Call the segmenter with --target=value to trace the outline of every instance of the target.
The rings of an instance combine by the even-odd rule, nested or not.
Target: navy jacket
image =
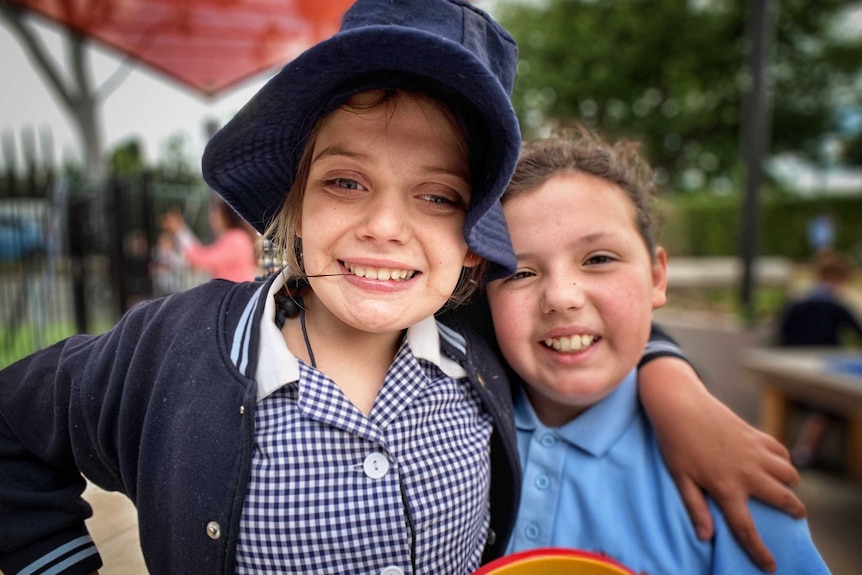
[[[124,492],[138,508],[141,546],[151,573],[233,573],[236,538],[251,464],[256,385],[250,376],[256,369],[258,323],[262,312],[266,284],[214,281],[193,290],[136,306],[102,337],[74,336],[0,371],[0,569],[10,575],[57,551],[49,566],[73,556],[66,573],[88,573],[102,565],[83,524],[92,511],[80,496],[86,485],[81,473],[101,488]],[[501,556],[515,517],[520,484],[509,386],[501,364],[485,340],[460,338],[450,330],[441,329],[443,351],[464,366],[495,422],[492,444],[492,518],[486,558]],[[455,316],[446,321],[457,333],[466,330]]]
[[[135,306],[108,332],[100,336],[75,335],[0,371],[0,570],[12,575],[37,563],[65,574],[85,574],[100,567],[102,562],[83,525],[92,510],[80,496],[86,485],[81,473],[103,489],[125,493],[138,508],[141,545],[149,571],[158,574],[233,574],[238,530],[251,464],[256,385],[250,374],[255,374],[260,320],[269,282],[235,284],[217,279],[193,290]],[[440,316],[442,351],[463,365],[494,421],[491,449],[491,525],[484,561],[502,555],[515,520],[521,479],[512,415],[511,375],[499,358],[486,308],[483,301]],[[678,349],[660,333],[656,357]]]

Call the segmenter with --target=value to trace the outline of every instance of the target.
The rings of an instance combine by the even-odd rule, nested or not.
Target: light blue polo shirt
[[[710,500],[716,535],[708,543],[698,539],[676,486],[665,465],[652,428],[637,397],[636,372],[632,371],[612,394],[561,428],[549,428],[540,423],[523,392],[516,398],[515,413],[519,451],[524,472],[522,494],[517,522],[506,553],[542,547],[567,547],[605,554],[637,573],[678,575],[713,574],[763,574],[737,542],[715,503]],[[779,574],[815,575],[829,572],[812,541],[806,521],[793,518],[754,499],[749,505],[760,535],[777,560]]]

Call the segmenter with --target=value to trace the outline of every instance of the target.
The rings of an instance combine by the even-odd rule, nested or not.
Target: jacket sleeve
[[[689,359],[685,356],[675,340],[657,324],[653,323],[649,340],[638,364],[638,369],[652,361],[661,357],[676,357],[690,364]]]
[[[93,513],[81,496],[88,480],[108,491],[118,491],[128,496],[139,509],[150,510],[149,538],[153,547],[175,542],[200,564],[201,556],[214,563],[226,554],[227,538],[217,541],[219,553],[211,552],[210,539],[191,536],[190,526],[199,527],[201,513],[212,513],[227,523],[222,507],[239,493],[240,433],[232,433],[217,442],[210,439],[229,422],[235,432],[242,425],[238,419],[245,396],[255,392],[235,367],[227,338],[236,335],[236,323],[259,286],[214,280],[191,290],[134,306],[111,330],[99,336],[77,335],[0,370],[0,568],[5,574],[26,573],[88,574],[102,563],[86,531],[84,520]],[[207,489],[200,488],[225,461],[233,465],[228,478]],[[176,465],[191,453],[201,460],[198,465]],[[188,498],[188,505],[175,504]]]
[[[89,573],[101,567],[102,563],[94,544],[85,527],[84,520],[92,514],[90,506],[80,497],[87,483],[76,467],[69,438],[68,415],[71,381],[60,374],[59,366],[67,349],[87,338],[77,337],[55,345],[0,371],[0,570],[7,574],[49,571],[68,574]]]
[[[160,301],[142,303],[128,312],[111,330],[99,336],[76,335],[34,354],[0,371],[0,570],[9,575],[23,571],[28,573],[48,571],[70,575],[92,572],[100,567],[101,560],[83,522],[93,511],[81,496],[86,486],[85,476],[107,490],[121,491],[134,498],[136,483],[136,453],[139,443],[134,434],[141,426],[140,415],[148,402],[146,383],[160,367],[160,361],[153,355],[154,339],[167,337],[167,330],[152,326],[168,323],[157,318],[165,314]]]

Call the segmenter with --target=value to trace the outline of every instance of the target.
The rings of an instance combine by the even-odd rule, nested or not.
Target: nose
[[[405,241],[408,229],[408,212],[409,206],[405,203],[401,194],[394,192],[377,192],[363,205],[364,215],[356,232],[363,238],[376,240],[401,242]]]
[[[558,274],[546,278],[543,284],[542,311],[546,314],[580,309],[586,304],[586,292],[584,283],[570,274]]]

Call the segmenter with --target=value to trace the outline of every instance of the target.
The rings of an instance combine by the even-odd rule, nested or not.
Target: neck
[[[546,426],[550,428],[558,428],[563,426],[575,419],[583,412],[591,406],[589,405],[568,405],[548,398],[528,385],[524,384],[524,390],[539,420]]]
[[[310,349],[313,353],[317,369],[333,380],[350,401],[365,414],[369,414],[403,338],[404,331],[380,333],[365,332],[346,324],[330,313],[314,297],[307,289],[302,301],[306,314],[306,330],[304,335],[299,317],[287,319],[282,329],[288,348],[298,358],[311,366]]]

